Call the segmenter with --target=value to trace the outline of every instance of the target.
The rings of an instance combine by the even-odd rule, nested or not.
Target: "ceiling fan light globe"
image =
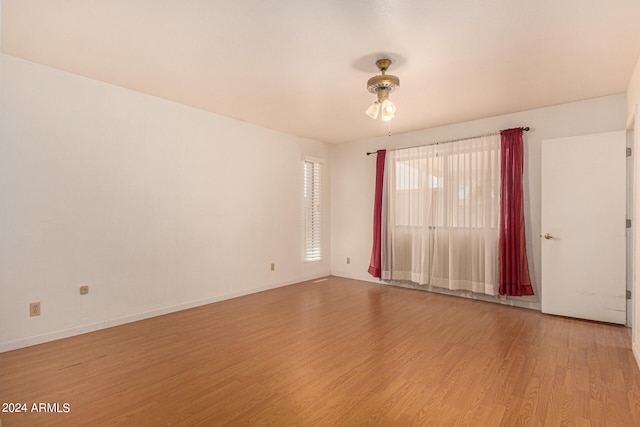
[[[381,110],[382,108],[382,120],[387,121],[389,121],[395,117],[396,108],[394,104],[390,101],[387,99],[382,102]]]
[[[390,100],[386,99],[382,102],[382,108],[383,112],[385,112],[391,114],[395,113],[396,109],[395,105],[390,101]]]
[[[375,120],[378,116],[380,112],[381,107],[380,102],[376,101],[368,107],[365,113],[367,116]]]

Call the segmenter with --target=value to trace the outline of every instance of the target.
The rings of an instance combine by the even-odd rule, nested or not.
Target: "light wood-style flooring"
[[[213,426],[218,425],[335,426],[368,425],[395,426],[429,425],[438,426],[596,426],[640,426],[640,373],[630,349],[630,331],[623,327],[545,315],[535,311],[334,277],[323,281],[302,283],[49,343],[0,354],[0,402],[69,403],[70,413],[0,414],[3,427],[41,425]]]

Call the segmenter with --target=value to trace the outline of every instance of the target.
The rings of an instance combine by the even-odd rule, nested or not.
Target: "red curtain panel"
[[[377,150],[375,195],[374,202],[373,229],[373,244],[370,263],[368,271],[373,277],[381,278],[381,243],[382,221],[382,201],[384,174],[386,150]]]
[[[533,295],[526,252],[523,193],[523,147],[522,128],[514,128],[501,131],[501,152],[500,227],[499,255],[500,263],[499,291],[500,295],[519,296]]]

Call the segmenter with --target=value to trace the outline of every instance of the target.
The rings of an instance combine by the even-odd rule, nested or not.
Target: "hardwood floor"
[[[302,283],[62,340],[0,354],[0,402],[42,403],[69,403],[69,413],[1,413],[2,427],[40,425],[125,425],[138,426],[185,425],[306,425],[463,426],[572,425],[579,426],[640,425],[640,374],[631,352],[628,328],[544,315],[539,312],[430,293],[332,277],[324,281]]]

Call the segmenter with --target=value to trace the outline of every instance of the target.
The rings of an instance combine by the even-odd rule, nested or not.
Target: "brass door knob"
[[[545,240],[546,239],[557,239],[557,237],[552,235],[553,234],[547,233],[544,235]]]

